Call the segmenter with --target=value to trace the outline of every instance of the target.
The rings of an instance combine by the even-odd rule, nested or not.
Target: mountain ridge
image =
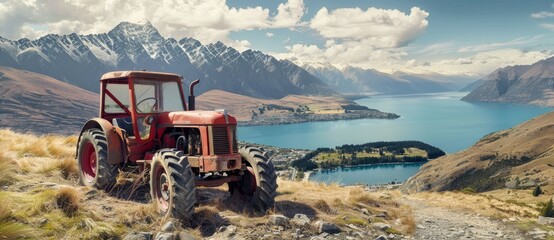
[[[285,97],[290,94],[315,95],[338,95],[335,91],[301,68],[287,60],[280,60],[259,51],[249,50],[241,52],[220,42],[204,45],[191,37],[178,40],[171,38],[164,38],[150,22],[146,21],[142,24],[122,22],[106,33],[99,34],[79,35],[74,33],[66,35],[49,34],[34,40],[24,39],[13,41],[0,37],[0,65],[18,68],[46,75],[98,93],[98,80],[103,73],[120,69],[160,71],[170,72],[185,76],[187,80],[202,78],[202,84],[198,86],[199,94],[213,88],[244,95],[268,99]]]
[[[391,74],[382,72],[375,69],[364,69],[359,67],[347,66],[340,69],[328,63],[316,63],[314,64],[297,62],[297,64],[330,86],[335,88],[337,92],[348,95],[367,94],[371,95],[376,94],[403,94],[428,93],[450,91],[455,91],[459,90],[476,79],[472,77],[468,76],[451,76],[434,73],[421,74],[401,72],[396,72]]]
[[[550,57],[542,60],[530,65],[519,65],[500,68],[492,72],[483,79],[484,83],[461,99],[470,102],[498,102],[536,105],[554,107],[554,57]]]
[[[426,191],[444,191],[461,190],[465,188],[470,188],[478,192],[489,191],[504,188],[530,188],[541,184],[544,189],[554,190],[554,185],[550,184],[554,181],[554,168],[550,165],[554,160],[554,112],[550,112],[518,125],[510,129],[500,131],[486,135],[471,147],[462,151],[433,160],[423,165],[418,173],[406,181],[402,188],[402,192],[411,193]]]

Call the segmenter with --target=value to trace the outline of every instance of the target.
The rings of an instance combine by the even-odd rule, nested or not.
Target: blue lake
[[[367,119],[321,122],[313,122],[285,125],[259,126],[239,127],[238,132],[240,140],[282,147],[313,149],[320,147],[333,147],[345,144],[358,144],[379,141],[419,140],[440,148],[448,153],[453,153],[469,147],[485,135],[503,129],[507,129],[541,114],[552,111],[552,108],[510,104],[490,103],[470,103],[459,100],[468,92],[449,92],[433,94],[390,96],[380,96],[358,100],[359,104],[383,111],[399,114],[402,118],[391,120]],[[366,174],[373,169],[357,169]],[[385,183],[391,181],[370,182],[366,183]],[[400,182],[406,179],[397,178]]]
[[[376,184],[396,182],[403,182],[410,177],[416,174],[422,164],[423,163],[400,163],[396,164],[386,164],[364,165],[331,169],[322,169],[310,175],[310,180],[331,183],[338,183],[344,185],[350,185],[362,183],[363,184]]]

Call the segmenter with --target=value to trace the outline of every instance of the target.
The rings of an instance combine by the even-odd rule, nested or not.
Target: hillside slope
[[[160,217],[153,208],[150,199],[148,180],[141,179],[136,171],[119,173],[116,186],[107,192],[78,185],[78,169],[74,157],[77,136],[41,136],[15,133],[9,130],[0,129],[0,211],[0,239],[205,239],[294,239],[298,237],[309,239],[321,233],[315,225],[318,220],[332,223],[339,228],[339,233],[331,235],[338,238],[372,239],[393,233],[399,238],[412,233],[415,228],[410,209],[383,194],[365,192],[362,187],[341,187],[337,185],[327,185],[311,182],[295,182],[279,179],[275,207],[265,216],[256,216],[242,204],[238,204],[231,199],[226,185],[215,188],[197,187],[195,212],[189,221],[180,221]],[[304,214],[303,222],[307,225],[297,225],[292,220],[296,214]],[[286,221],[272,221],[271,213],[287,217]],[[172,227],[162,227],[168,222],[172,222]],[[134,233],[135,238],[124,238]]]
[[[550,191],[554,190],[554,112],[550,112],[507,130],[501,131],[487,135],[474,145],[466,150],[439,158],[423,165],[418,173],[407,181],[402,187],[402,191],[408,193],[427,191],[436,191],[459,190],[468,187],[480,192],[508,187],[513,188],[529,188],[540,184]]]
[[[512,66],[499,69],[485,77],[485,82],[462,99],[462,100],[472,102],[480,101],[483,102],[498,102],[539,105],[544,106],[554,106],[554,56],[547,59],[539,61],[531,65]]]
[[[93,117],[98,115],[98,95],[50,77],[35,73],[7,67],[0,67],[0,127],[16,129],[23,132],[28,131],[38,133],[75,134],[89,118]]]

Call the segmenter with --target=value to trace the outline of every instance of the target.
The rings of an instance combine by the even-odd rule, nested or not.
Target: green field
[[[389,151],[384,151],[378,148],[370,148],[373,150],[369,152],[366,151],[356,152],[354,154],[346,153],[341,153],[340,150],[336,150],[336,149],[332,152],[322,152],[316,155],[313,159],[316,162],[335,162],[340,163],[344,159],[348,160],[352,160],[352,156],[355,155],[356,158],[368,158],[372,157],[377,158],[384,156],[393,156],[397,158],[408,157],[423,157],[427,158],[427,152],[423,150],[416,148],[404,148],[404,154],[395,154]]]

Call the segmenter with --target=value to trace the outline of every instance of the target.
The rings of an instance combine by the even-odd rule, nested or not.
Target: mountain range
[[[213,89],[219,89],[234,93],[260,98],[281,98],[290,94],[313,95],[337,95],[334,91],[308,72],[287,60],[280,60],[259,51],[249,50],[241,52],[220,42],[204,45],[192,38],[175,39],[162,37],[155,27],[150,22],[146,21],[141,23],[122,22],[106,34],[79,35],[75,34],[63,35],[50,34],[35,40],[21,39],[16,41],[0,38],[0,65],[22,69],[46,75],[95,92],[99,91],[98,80],[103,73],[116,70],[142,70],[172,72],[184,76],[187,81],[199,78],[203,81],[198,87],[198,93]]]
[[[198,78],[203,81],[198,87],[199,94],[214,89],[262,99],[279,99],[289,95],[319,95],[362,94],[405,94],[459,90],[475,79],[465,76],[450,76],[437,74],[385,73],[372,69],[349,67],[340,70],[329,64],[310,65],[304,64],[300,67],[294,60],[279,60],[260,51],[248,50],[241,52],[220,42],[203,45],[200,41],[193,38],[176,39],[163,37],[149,21],[138,23],[122,22],[107,33],[84,35],[73,34],[65,35],[49,34],[33,41],[25,38],[13,41],[0,37],[0,65],[22,69],[46,75],[94,92],[99,92],[98,80],[103,73],[116,70],[142,70],[172,72],[183,76],[186,83]]]
[[[309,72],[340,93],[349,95],[366,94],[403,94],[426,93],[450,91],[457,91],[475,80],[473,76],[457,75],[445,75],[436,73],[418,74],[402,72],[397,72],[390,74],[378,71],[374,69],[364,69],[357,67],[347,67],[340,69],[328,63],[304,63],[296,62]]]
[[[472,102],[480,101],[481,102],[499,102],[525,104],[531,104],[545,106],[554,106],[554,56],[537,62],[531,65],[524,65],[510,66],[498,69],[481,80],[481,85],[467,95],[461,100]]]

